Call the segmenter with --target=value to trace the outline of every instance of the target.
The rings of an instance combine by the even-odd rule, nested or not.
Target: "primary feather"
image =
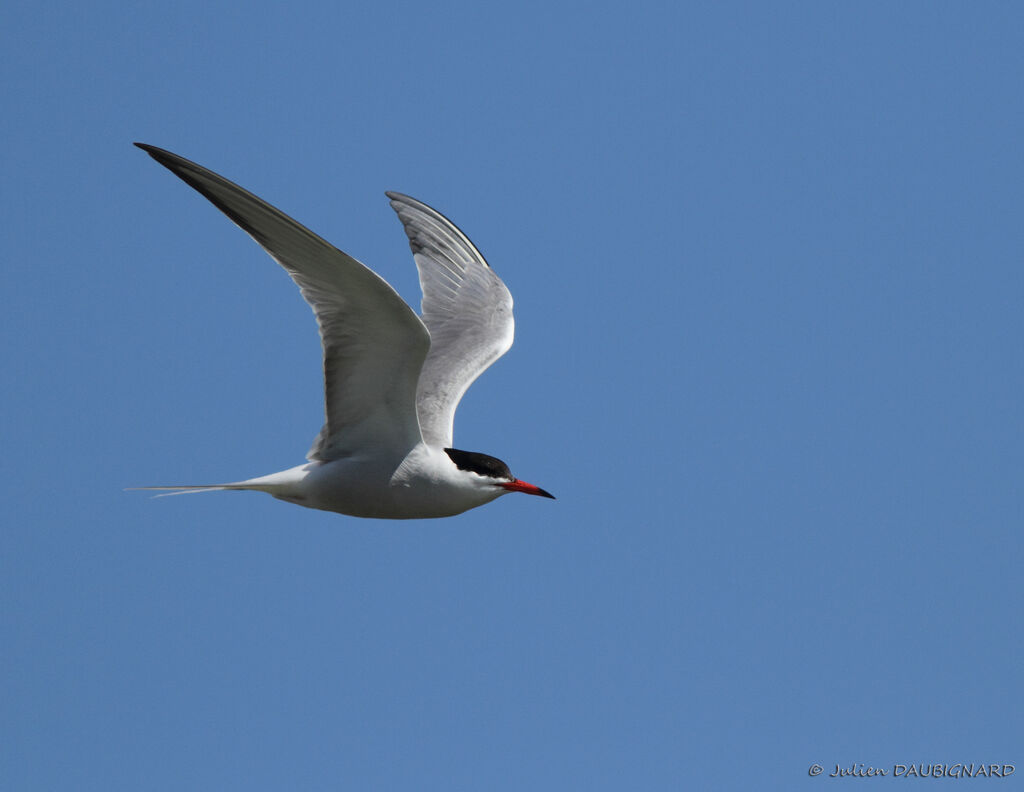
[[[463,394],[479,375],[511,347],[514,335],[513,300],[508,290],[466,235],[442,215],[422,202],[396,192],[387,192],[388,196],[406,231],[418,270],[422,293],[422,319],[430,334],[430,349],[421,372],[417,393],[417,405],[421,431],[426,442],[441,447],[452,447],[454,414]]]

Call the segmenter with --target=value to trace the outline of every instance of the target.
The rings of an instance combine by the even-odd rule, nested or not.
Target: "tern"
[[[453,448],[453,418],[461,397],[480,374],[511,347],[514,331],[511,293],[465,234],[439,212],[408,196],[394,192],[386,193],[408,236],[423,294],[420,318],[384,279],[265,201],[219,175],[180,156],[148,144],[134,144],[204,196],[253,239],[286,270],[315,314],[322,344],[326,419],[303,464],[258,478],[222,484],[145,487],[179,493],[222,490],[256,490],[296,505],[358,517],[395,519],[438,518],[459,514],[514,491],[553,499],[549,492],[514,477],[506,464],[493,456]]]

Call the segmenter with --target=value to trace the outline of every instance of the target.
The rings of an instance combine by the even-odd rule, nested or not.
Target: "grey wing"
[[[476,378],[511,347],[514,335],[513,300],[508,290],[466,235],[440,213],[421,202],[399,193],[387,192],[388,197],[406,231],[418,270],[423,295],[422,319],[430,334],[430,349],[421,373],[417,395],[417,405],[422,436],[429,445],[452,447],[454,414],[461,397]]]
[[[422,322],[386,281],[358,262],[258,197],[213,172],[165,150],[142,144],[137,145],[208,199],[256,241],[288,272],[313,310],[319,326],[323,351],[326,421],[307,458],[326,461],[372,449],[377,453],[402,456],[421,440],[416,407],[416,386],[431,340]]]

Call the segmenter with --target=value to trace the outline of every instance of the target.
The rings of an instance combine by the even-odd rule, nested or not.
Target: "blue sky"
[[[4,287],[2,298],[3,527],[0,536],[0,779],[3,789],[509,789],[788,789],[830,786],[834,765],[1015,763],[1022,768],[1022,566],[1024,214],[1024,13],[1016,3],[429,3],[77,4],[13,0],[2,13]],[[376,270],[418,308],[416,269],[383,190],[404,191],[446,212],[479,246],[516,297],[517,343],[467,394],[456,420],[456,446],[497,455],[559,500],[513,496],[448,521],[362,521],[235,493],[152,500],[126,485],[233,480],[300,463],[321,422],[319,355],[313,318],[283,271],[203,199],[130,145],[135,139],[176,151],[250,188]]]

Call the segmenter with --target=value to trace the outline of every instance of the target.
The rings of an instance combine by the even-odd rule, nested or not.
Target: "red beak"
[[[510,482],[498,484],[502,487],[510,491],[519,492],[554,499],[555,497],[546,491],[534,485],[517,479]]]

